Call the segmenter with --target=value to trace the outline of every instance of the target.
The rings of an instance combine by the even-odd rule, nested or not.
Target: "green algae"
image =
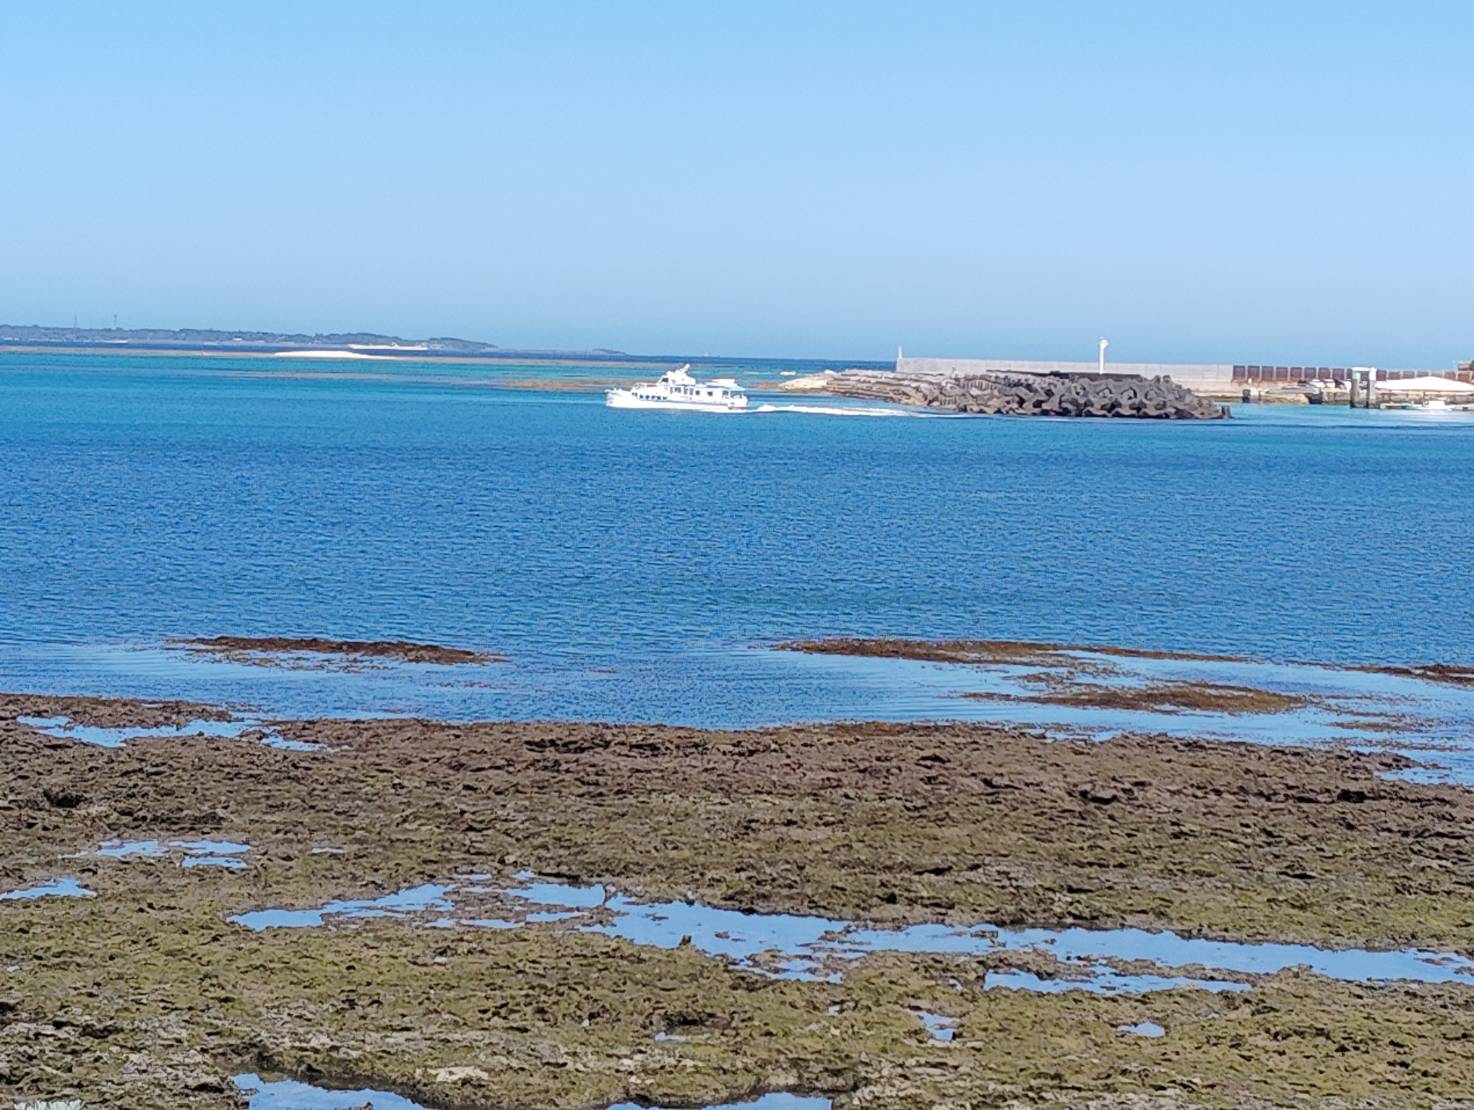
[[[324,721],[282,724],[288,735],[329,745],[320,752],[291,752],[219,741],[147,741],[99,750],[0,722],[0,887],[73,873],[98,896],[0,905],[0,1093],[17,1099],[75,1097],[110,1108],[238,1106],[230,1075],[264,1069],[400,1091],[433,1107],[574,1110],[628,1099],[694,1106],[771,1088],[832,1093],[839,1108],[1025,1105],[1405,1105],[1457,1099],[1474,1085],[1474,991],[1462,986],[1361,986],[1290,971],[1259,979],[1244,995],[1179,990],[1129,997],[982,989],[987,971],[1006,965],[1069,974],[1043,952],[970,957],[870,955],[835,983],[783,981],[738,971],[687,946],[668,951],[540,924],[509,931],[433,928],[428,919],[365,921],[254,934],[227,921],[242,910],[369,896],[471,870],[506,877],[523,867],[657,897],[897,923],[931,920],[1151,926],[1204,935],[1474,948],[1470,796],[1459,789],[1380,782],[1381,757],[1136,737],[1099,745],[1044,742],[1022,733],[971,726],[823,726],[745,733],[629,727]],[[222,837],[252,844],[243,872],[187,871],[160,860],[103,860],[89,854],[106,837]],[[932,1042],[914,1012],[919,1008],[958,1020],[955,1042]],[[1168,1030],[1160,1040],[1122,1035],[1117,1027],[1145,1020]]]
[[[1404,1092],[1411,1096],[1456,1097],[1474,1077],[1474,992],[1459,988],[1354,986],[1294,972],[1269,977],[1244,996],[1181,990],[1129,997],[981,990],[986,960],[889,954],[865,959],[841,983],[785,982],[737,972],[688,948],[664,951],[541,925],[514,931],[444,930],[401,922],[367,921],[345,928],[255,934],[221,929],[209,903],[169,909],[167,939],[143,890],[105,902],[32,907],[6,936],[3,958],[23,969],[6,983],[0,1032],[0,1090],[78,1095],[107,1106],[228,1106],[236,1096],[222,1084],[236,1069],[276,1069],[307,1079],[360,1080],[440,1106],[567,1110],[633,1099],[694,1106],[765,1088],[831,1092],[840,1106],[994,1105],[1073,1091],[1083,1095],[1170,1095],[1175,1104],[1212,1106]],[[957,1019],[957,1040],[945,1046],[930,1040],[912,1010],[919,1007]],[[1160,1042],[1122,1036],[1117,1027],[1146,1019],[1168,1029]]]

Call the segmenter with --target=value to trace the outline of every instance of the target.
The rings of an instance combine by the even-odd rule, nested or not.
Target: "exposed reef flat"
[[[527,872],[567,884],[601,884],[638,900],[696,901],[727,910],[828,916],[891,930],[922,924],[1172,929],[1180,935],[1474,953],[1474,793],[1382,778],[1409,761],[1389,755],[1126,736],[1099,743],[1047,740],[1022,730],[973,725],[834,724],[730,732],[671,727],[328,719],[271,722],[284,738],[321,747],[294,751],[203,735],[100,747],[60,738],[18,720],[78,712],[135,725],[202,715],[199,706],[9,695],[0,700],[0,890],[44,893],[0,903],[0,1093],[17,1099],[74,1098],[109,1108],[243,1106],[235,1075],[278,1072],[319,1085],[398,1091],[428,1107],[585,1110],[622,1102],[697,1107],[771,1090],[826,1095],[840,1109],[1025,1105],[1178,1106],[1456,1104],[1474,1084],[1474,988],[1454,982],[1357,983],[1292,969],[1253,978],[1248,990],[1177,988],[1121,996],[1068,988],[1080,974],[1049,951],[871,951],[800,980],[756,957],[740,967],[709,950],[720,938],[662,948],[599,931],[615,902],[596,898],[577,921],[513,908],[501,894]],[[332,905],[401,905],[386,916],[323,915],[321,926],[253,929],[235,919],[270,908]],[[171,844],[230,847],[242,866],[183,866]],[[1056,983],[1058,990],[992,988],[999,974]],[[1181,974],[1144,958],[1118,973]],[[934,1019],[950,1020],[951,1042],[932,1036]]]
[[[834,637],[779,642],[774,650],[807,654],[902,660],[984,667],[1041,667],[1039,676],[1022,676],[1020,680],[1040,690],[1026,698],[987,692],[965,695],[983,700],[1011,700],[1079,707],[1234,713],[1282,712],[1313,705],[1330,705],[1325,699],[1230,683],[1171,681],[1120,686],[1107,686],[1081,681],[1093,677],[1125,676],[1121,661],[1145,661],[1265,665],[1273,662],[1241,655],[1147,649],[1101,644],[979,639],[928,640],[893,637]],[[1284,659],[1282,665],[1331,672],[1374,674],[1464,688],[1474,688],[1474,667],[1449,664],[1354,664]],[[1384,729],[1387,721],[1345,722],[1342,727]]]
[[[284,658],[292,656],[335,656],[350,660],[374,659],[413,663],[447,664],[478,664],[504,661],[502,657],[494,653],[418,642],[383,640],[371,641],[339,640],[317,637],[251,637],[223,635],[204,638],[175,639],[170,642],[188,650],[238,662],[246,662],[261,665],[282,665]]]
[[[1169,651],[1094,644],[1074,644],[1058,642],[979,639],[929,640],[883,637],[828,637],[820,639],[786,641],[776,645],[776,649],[811,654],[825,654],[971,664],[1005,664],[1056,665],[1069,653],[1090,653],[1128,658],[1217,662],[1252,662],[1250,657],[1236,655]]]
[[[1055,735],[1091,733],[1100,736],[1123,730],[1273,743],[1369,745],[1406,755],[1437,748],[1459,753],[1464,745],[1447,743],[1450,735],[1465,734],[1474,718],[1474,700],[1458,677],[1465,668],[1363,665],[1296,660],[1270,660],[1230,654],[1133,648],[1101,644],[981,639],[925,640],[889,637],[834,637],[777,643],[774,650],[812,656],[884,661],[900,675],[920,662],[953,672],[951,696],[998,708],[990,717],[1049,729]],[[922,688],[933,684],[913,667],[908,674]],[[1461,768],[1458,781],[1470,786],[1474,776]]]
[[[221,707],[186,701],[130,699],[84,696],[53,696],[16,693],[0,693],[0,721],[12,721],[20,717],[64,717],[77,724],[95,728],[126,729],[177,728],[199,720],[226,721],[232,718],[231,711]]]
[[[1428,681],[1466,687],[1474,687],[1474,667],[1444,664],[1423,664],[1406,666],[1386,665],[1365,665],[1354,668],[1368,672],[1415,678]]]
[[[1044,689],[1026,696],[989,692],[968,692],[963,696],[979,700],[1020,701],[1037,704],[1110,709],[1141,709],[1160,712],[1270,713],[1287,712],[1313,703],[1311,698],[1244,686],[1216,683],[1170,682],[1130,687],[1110,686],[1087,683],[1050,683],[1042,683]]]

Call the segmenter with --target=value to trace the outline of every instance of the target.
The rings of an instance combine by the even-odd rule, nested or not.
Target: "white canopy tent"
[[[1433,376],[1422,376],[1413,378],[1379,381],[1375,383],[1379,392],[1458,395],[1474,394],[1474,384]]]

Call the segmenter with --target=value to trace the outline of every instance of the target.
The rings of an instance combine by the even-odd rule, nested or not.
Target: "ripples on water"
[[[1474,420],[1325,409],[1243,409],[1233,421],[1212,424],[1009,420],[849,420],[797,412],[731,417],[606,411],[596,395],[511,392],[418,382],[415,368],[373,364],[395,380],[247,378],[263,361],[0,354],[0,572],[5,580],[0,687],[75,692],[173,694],[292,704],[291,690],[335,700],[322,675],[184,667],[155,649],[166,635],[255,634],[419,639],[505,651],[516,666],[478,691],[417,681],[369,698],[375,712],[464,706],[512,717],[576,716],[740,723],[865,713],[878,680],[872,672],[776,660],[747,646],[793,636],[879,633],[1059,640],[1351,661],[1454,661],[1474,658],[1462,580],[1474,522],[1446,493],[1469,467]]]

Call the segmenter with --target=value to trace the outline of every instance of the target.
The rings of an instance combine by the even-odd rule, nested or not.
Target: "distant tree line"
[[[434,337],[426,339],[410,339],[377,333],[282,333],[253,330],[230,331],[217,329],[87,328],[0,324],[0,339],[15,341],[102,343],[124,341],[199,345],[206,346],[241,344],[304,347],[387,346],[427,347],[432,350],[473,352],[498,350],[494,344],[454,337]]]

